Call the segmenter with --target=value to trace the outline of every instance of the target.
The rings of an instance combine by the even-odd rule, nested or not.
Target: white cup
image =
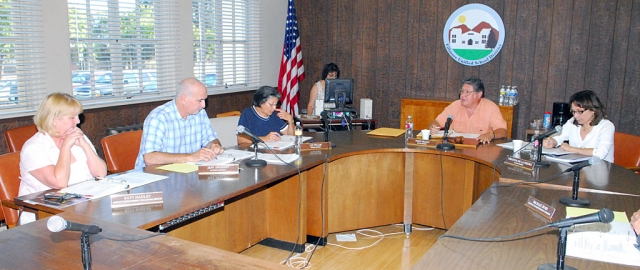
[[[429,140],[430,138],[430,130],[426,129],[425,129],[421,130],[422,141],[423,140]]]
[[[520,150],[521,147],[522,149],[523,141],[524,140],[514,140],[512,141],[513,145],[513,150],[514,152]]]

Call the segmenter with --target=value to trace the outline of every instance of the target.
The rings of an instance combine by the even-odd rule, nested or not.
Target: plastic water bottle
[[[508,106],[513,106],[512,93],[511,87],[509,84],[506,89],[506,96],[505,105]]]
[[[413,125],[412,116],[409,115],[405,123],[405,130],[406,128],[405,136],[405,144],[409,138],[413,138]]]
[[[499,105],[501,106],[505,105],[506,94],[505,85],[502,85],[499,92]]]
[[[299,153],[300,151],[300,146],[302,142],[302,139],[303,129],[300,123],[301,122],[296,122],[294,136],[295,134],[295,140],[296,152]]]
[[[533,160],[537,160],[538,141],[536,138],[539,134],[540,131],[537,128],[534,132],[534,134],[531,139],[531,143],[532,142],[530,145],[531,149],[530,154],[530,159]]]
[[[512,94],[513,106],[517,105],[518,101],[518,95],[517,86],[512,86]]]

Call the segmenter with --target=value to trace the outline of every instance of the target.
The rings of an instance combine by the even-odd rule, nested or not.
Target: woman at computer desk
[[[310,99],[307,108],[307,114],[312,115],[314,114],[315,105],[315,101],[318,100],[324,101],[325,87],[326,86],[325,79],[336,79],[340,77],[340,71],[338,67],[335,63],[328,63],[323,67],[322,74],[322,80],[315,83],[311,90],[310,95]]]
[[[253,134],[257,136],[265,142],[272,141],[279,141],[282,134],[287,135],[294,135],[294,130],[295,126],[292,115],[285,111],[277,108],[277,104],[281,97],[281,95],[276,88],[268,86],[262,86],[254,93],[253,100],[253,106],[242,111],[238,124],[243,126]],[[237,140],[238,144],[252,143],[251,139],[243,135],[238,135]]]
[[[570,101],[571,107],[570,111],[574,116],[563,125],[561,134],[544,140],[543,146],[547,148],[559,147],[564,150],[570,152],[590,156],[595,156],[612,163],[614,159],[614,148],[613,143],[615,128],[612,122],[606,119],[605,107],[594,92],[589,90],[585,90],[576,93],[571,96]],[[570,143],[566,143],[567,139]]]
[[[89,138],[76,126],[80,123],[79,115],[83,110],[82,104],[69,94],[61,93],[51,93],[41,103],[33,119],[39,131],[24,143],[20,157],[20,168],[21,180],[18,196],[25,195],[50,189],[61,189],[73,184],[98,177],[104,177],[107,171],[106,164],[97,154],[95,149]],[[21,225],[35,220],[35,214],[23,212],[20,218]]]

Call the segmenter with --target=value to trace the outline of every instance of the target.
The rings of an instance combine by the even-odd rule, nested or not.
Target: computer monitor
[[[353,99],[354,79],[326,79],[325,93],[324,100],[325,103],[335,103],[337,108],[343,108],[347,104],[353,104]]]

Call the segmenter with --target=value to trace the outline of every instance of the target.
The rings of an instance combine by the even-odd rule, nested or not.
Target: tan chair
[[[614,132],[614,164],[619,165],[636,172],[636,173],[640,174],[640,148],[637,147],[640,145],[640,136],[619,132]]]
[[[9,148],[9,152],[17,152],[21,151],[22,147],[27,140],[37,133],[37,129],[36,125],[27,125],[29,126],[24,126],[12,129],[7,130],[4,134]]]
[[[136,160],[139,150],[142,134],[142,130],[137,130],[111,135],[103,138],[101,141],[108,170],[112,174],[126,171],[134,169]]]
[[[20,152],[14,152],[0,155],[0,173],[0,201],[13,201],[14,198],[18,196],[20,182],[20,170],[19,166],[20,160]],[[0,213],[3,214],[5,222],[9,228],[16,226],[18,223],[18,211],[14,209],[2,205]]]

